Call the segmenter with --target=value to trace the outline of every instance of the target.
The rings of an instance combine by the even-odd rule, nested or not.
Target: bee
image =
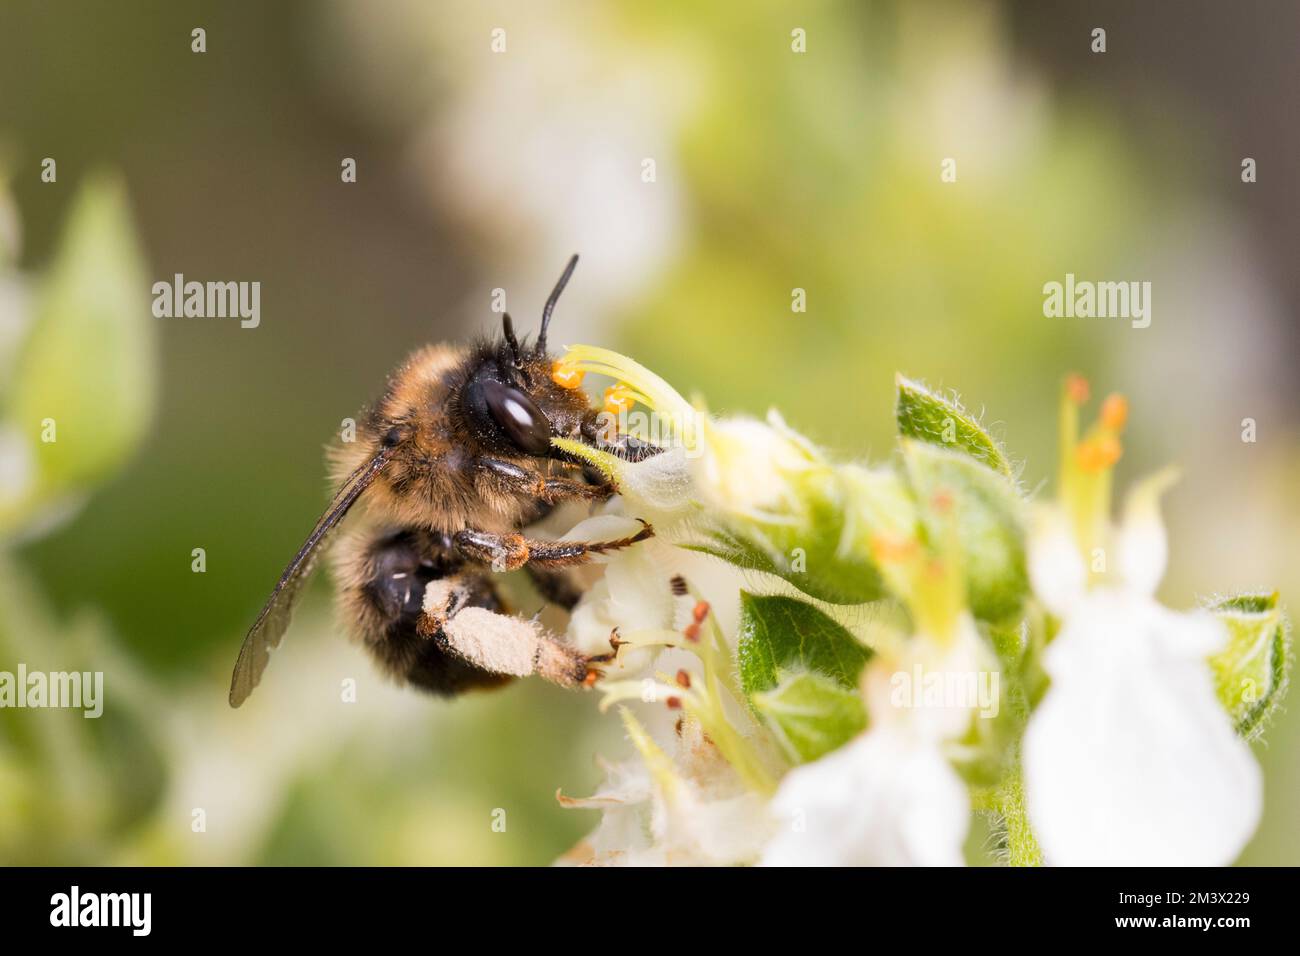
[[[357,638],[390,677],[442,696],[499,685],[532,673],[568,687],[590,682],[609,655],[588,657],[544,631],[537,622],[513,616],[496,589],[494,573],[526,568],[546,598],[570,609],[580,594],[561,570],[652,537],[648,523],[629,537],[610,541],[551,541],[526,537],[521,530],[563,502],[600,502],[616,493],[613,484],[583,468],[583,461],[551,445],[552,437],[568,437],[634,461],[659,452],[659,448],[614,430],[580,387],[580,377],[556,362],[547,349],[547,332],[553,311],[578,262],[573,255],[545,304],[536,342],[519,341],[508,313],[503,316],[501,335],[464,349],[440,344],[419,349],[390,375],[381,399],[359,419],[355,440],[331,448],[335,496],[283,572],[244,640],[233,672],[229,702],[238,708],[258,684],[271,654],[287,630],[295,602],[336,527],[361,499],[371,521],[339,543],[334,559],[339,608]]]

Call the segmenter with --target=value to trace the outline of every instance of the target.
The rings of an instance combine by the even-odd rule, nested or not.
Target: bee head
[[[552,313],[577,264],[577,255],[570,259],[544,307],[539,335],[532,345],[519,340],[509,313],[503,317],[501,338],[480,348],[472,359],[470,372],[461,392],[460,404],[467,426],[479,441],[497,454],[541,458],[567,458],[550,444],[553,437],[582,438],[597,415],[584,391],[555,373],[553,357],[547,352],[546,337]]]
[[[578,256],[572,256],[546,302],[537,341],[530,346],[518,338],[510,314],[503,315],[502,338],[481,348],[461,395],[461,406],[471,431],[485,445],[499,454],[577,461],[550,444],[553,437],[572,438],[636,461],[660,450],[627,436],[610,436],[599,412],[581,387],[581,375],[556,362],[546,349],[547,330],[556,304],[577,265]]]

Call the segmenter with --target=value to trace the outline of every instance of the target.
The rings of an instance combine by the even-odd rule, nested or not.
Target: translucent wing
[[[268,662],[271,650],[278,646],[290,623],[293,607],[314,566],[320,545],[387,463],[392,450],[385,448],[355,470],[345,481],[307,539],[281,575],[271,595],[244,639],[233,673],[229,701],[232,707],[239,707],[250,695],[259,682]]]

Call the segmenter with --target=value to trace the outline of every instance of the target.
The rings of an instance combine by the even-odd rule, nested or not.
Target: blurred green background
[[[624,349],[718,411],[782,410],[789,422],[844,456],[890,455],[895,370],[959,391],[1023,461],[1026,486],[1043,489],[1053,472],[1056,389],[1071,369],[1133,404],[1122,482],[1174,460],[1186,475],[1167,503],[1173,548],[1162,597],[1180,607],[1210,593],[1276,587],[1293,605],[1300,594],[1296,308],[1300,301],[1296,52],[1300,8],[1270,3],[808,3],[449,3],[401,2],[52,4],[0,0],[0,162],[11,196],[0,203],[0,371],[9,432],[0,432],[0,510],[9,544],[0,553],[0,669],[103,669],[109,702],[102,721],[60,711],[0,712],[0,863],[548,863],[595,823],[593,813],[560,809],[554,792],[587,793],[600,777],[591,755],[623,748],[616,721],[594,719],[594,700],[533,682],[448,704],[387,688],[331,621],[328,584],[315,584],[259,694],[237,713],[224,702],[229,672],[243,632],[326,500],[321,447],[378,390],[388,369],[416,345],[493,330],[492,289],[504,288],[516,319],[535,317],[567,254],[584,256],[555,321],[555,342],[589,341]],[[1293,707],[1265,737],[1266,819],[1243,862],[1299,863],[1300,719]],[[1042,285],[1065,276],[1153,282],[1153,324],[1042,317]],[[148,287],[172,277],[262,282],[261,323],[151,317]],[[67,459],[42,472],[40,496],[24,493],[25,447],[40,427],[23,415],[61,401]],[[1241,183],[1242,158],[1257,159],[1259,182]],[[358,703],[340,701],[343,679],[359,681]],[[1107,53],[1089,50],[1095,26],[1107,28]],[[96,442],[67,437],[81,414]],[[340,182],[343,158],[357,160],[357,183]],[[1242,419],[1256,419],[1258,442],[1242,443]],[[941,161],[956,159],[957,182],[940,182]],[[41,182],[43,158],[57,160],[57,182]],[[206,29],[206,53],[191,52],[193,28]],[[206,573],[191,571],[192,549],[206,549]],[[806,290],[807,311],[791,311],[793,289]]]

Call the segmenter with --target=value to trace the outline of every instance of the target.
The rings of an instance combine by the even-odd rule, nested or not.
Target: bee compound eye
[[[552,430],[550,421],[526,393],[516,387],[491,380],[483,381],[483,395],[492,418],[516,447],[530,455],[541,457],[549,454]]]

